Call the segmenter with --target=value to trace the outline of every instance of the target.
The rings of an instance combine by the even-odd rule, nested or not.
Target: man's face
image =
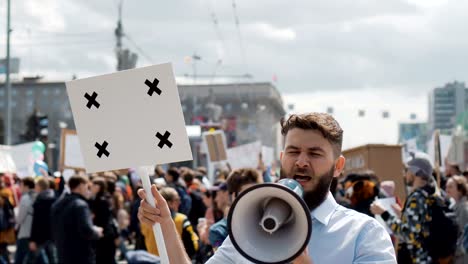
[[[181,203],[181,199],[180,199],[179,195],[175,195],[173,199],[174,200],[169,201],[168,204],[169,207],[172,211],[177,212],[178,212],[179,207]]]
[[[406,171],[405,175],[406,185],[412,187],[414,183],[414,180],[415,176],[411,171],[407,170]]]
[[[76,192],[83,196],[85,199],[89,199],[91,195],[91,187],[89,183],[81,183],[77,188]]]
[[[281,155],[281,177],[293,179],[299,182],[304,189],[305,195],[304,199],[311,210],[320,204],[325,198],[328,193],[329,186],[333,178],[339,176],[344,167],[345,160],[342,156],[335,158],[332,146],[328,140],[324,138],[320,131],[314,130],[306,130],[297,128],[293,128],[287,134],[285,138],[285,148]]]
[[[215,199],[216,204],[218,208],[219,209],[224,210],[229,204],[229,195],[228,191],[221,190],[217,192]]]

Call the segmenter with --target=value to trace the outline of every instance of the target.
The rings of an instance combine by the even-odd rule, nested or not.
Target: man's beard
[[[312,211],[320,205],[326,198],[329,192],[329,189],[334,176],[335,166],[333,165],[330,170],[323,174],[319,176],[312,176],[314,177],[318,177],[318,181],[314,189],[315,190],[308,191],[304,190],[304,195],[303,199],[307,205],[310,211]],[[287,178],[288,177],[281,167],[280,174],[280,179]]]

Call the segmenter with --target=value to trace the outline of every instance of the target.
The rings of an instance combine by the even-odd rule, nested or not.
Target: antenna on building
[[[123,49],[122,42],[122,37],[126,36],[123,29],[122,16],[122,12],[123,0],[120,0],[118,4],[118,17],[117,26],[114,32],[116,37],[116,46],[115,50],[117,59],[117,70],[119,71],[128,69],[135,68],[138,57],[137,54],[133,53],[128,49]]]

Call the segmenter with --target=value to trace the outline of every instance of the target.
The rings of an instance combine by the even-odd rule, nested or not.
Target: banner
[[[258,163],[259,155],[262,151],[262,145],[260,141],[257,141],[252,143],[242,145],[228,149],[227,152],[228,161],[232,169],[247,168],[257,168]]]

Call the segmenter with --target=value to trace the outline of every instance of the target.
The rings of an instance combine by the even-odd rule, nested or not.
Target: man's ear
[[[336,177],[339,177],[343,171],[345,167],[346,160],[344,156],[340,155],[336,162],[335,166],[334,175],[332,176]]]
[[[282,163],[282,159],[283,157],[284,151],[281,151],[280,154],[280,165]]]

